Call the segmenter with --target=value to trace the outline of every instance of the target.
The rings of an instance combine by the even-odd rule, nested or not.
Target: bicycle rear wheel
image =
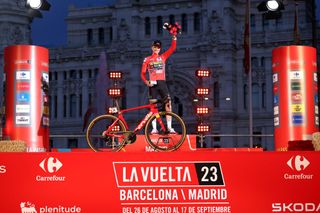
[[[92,149],[96,152],[100,151],[109,152],[115,152],[121,150],[126,143],[124,135],[125,131],[126,133],[126,128],[124,124],[121,120],[116,121],[117,117],[110,115],[100,115],[92,120],[87,129],[86,134],[86,139],[89,146]]]
[[[148,121],[145,127],[145,134],[147,141],[152,148],[156,150],[163,151],[173,151],[177,149],[181,146],[185,139],[186,135],[186,129],[184,121],[177,115],[175,113],[171,112],[167,112],[163,111],[164,112],[159,112],[160,119],[155,117],[157,115],[153,115]],[[151,132],[153,128],[152,123],[154,119],[156,119],[157,127],[159,131],[158,134],[151,134]],[[170,119],[171,116],[171,125],[175,132],[176,133],[170,133],[168,130],[167,126],[167,121],[168,117]],[[166,131],[161,130],[160,126],[159,121],[159,119],[163,122],[164,126],[166,129]]]

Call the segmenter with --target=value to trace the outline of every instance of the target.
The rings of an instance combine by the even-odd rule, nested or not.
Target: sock
[[[172,117],[170,116],[166,116],[167,123],[167,127],[168,129],[172,129]]]
[[[152,126],[153,130],[156,130],[157,128],[156,120],[155,118],[152,122]]]

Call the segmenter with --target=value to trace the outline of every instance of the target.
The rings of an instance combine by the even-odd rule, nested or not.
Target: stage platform
[[[238,151],[252,152],[263,151],[263,149],[261,148],[201,148],[197,147],[196,140],[197,135],[187,135],[185,140],[183,144],[181,146],[176,152],[194,151],[201,151],[222,152],[228,151],[235,152],[233,151],[240,152]],[[126,145],[121,151],[126,152],[154,152],[155,150],[149,146],[146,140],[144,135],[137,135],[137,139],[134,143]],[[89,148],[54,148],[50,150],[53,152],[91,152],[93,151]]]
[[[320,156],[318,152],[265,152],[229,150],[221,152],[213,150],[205,150],[201,149],[195,151],[165,152],[138,152],[96,153],[91,151],[82,152],[12,153],[0,153],[1,212],[13,213],[18,212],[71,212],[98,213],[102,212],[149,213],[163,212],[172,213],[190,213],[231,212],[235,213],[306,212],[320,212],[320,197],[318,191],[320,187]]]

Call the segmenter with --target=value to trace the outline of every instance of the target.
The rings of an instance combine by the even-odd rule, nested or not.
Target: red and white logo
[[[302,171],[306,169],[309,166],[310,162],[304,157],[299,155],[291,157],[287,162],[287,165],[293,170],[298,171]]]
[[[35,210],[35,205],[29,202],[22,202],[20,203],[21,213],[37,213],[36,208]]]
[[[46,172],[53,173],[58,171],[63,165],[58,159],[53,157],[50,157],[45,159],[38,165]]]

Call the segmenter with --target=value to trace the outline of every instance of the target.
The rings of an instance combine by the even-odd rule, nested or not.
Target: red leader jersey
[[[146,71],[148,68],[149,74],[149,81],[165,80],[165,63],[168,57],[175,51],[176,47],[176,40],[172,38],[172,42],[170,48],[162,54],[160,55],[153,53],[152,55],[145,58],[141,69],[141,77],[144,82],[146,82]]]

